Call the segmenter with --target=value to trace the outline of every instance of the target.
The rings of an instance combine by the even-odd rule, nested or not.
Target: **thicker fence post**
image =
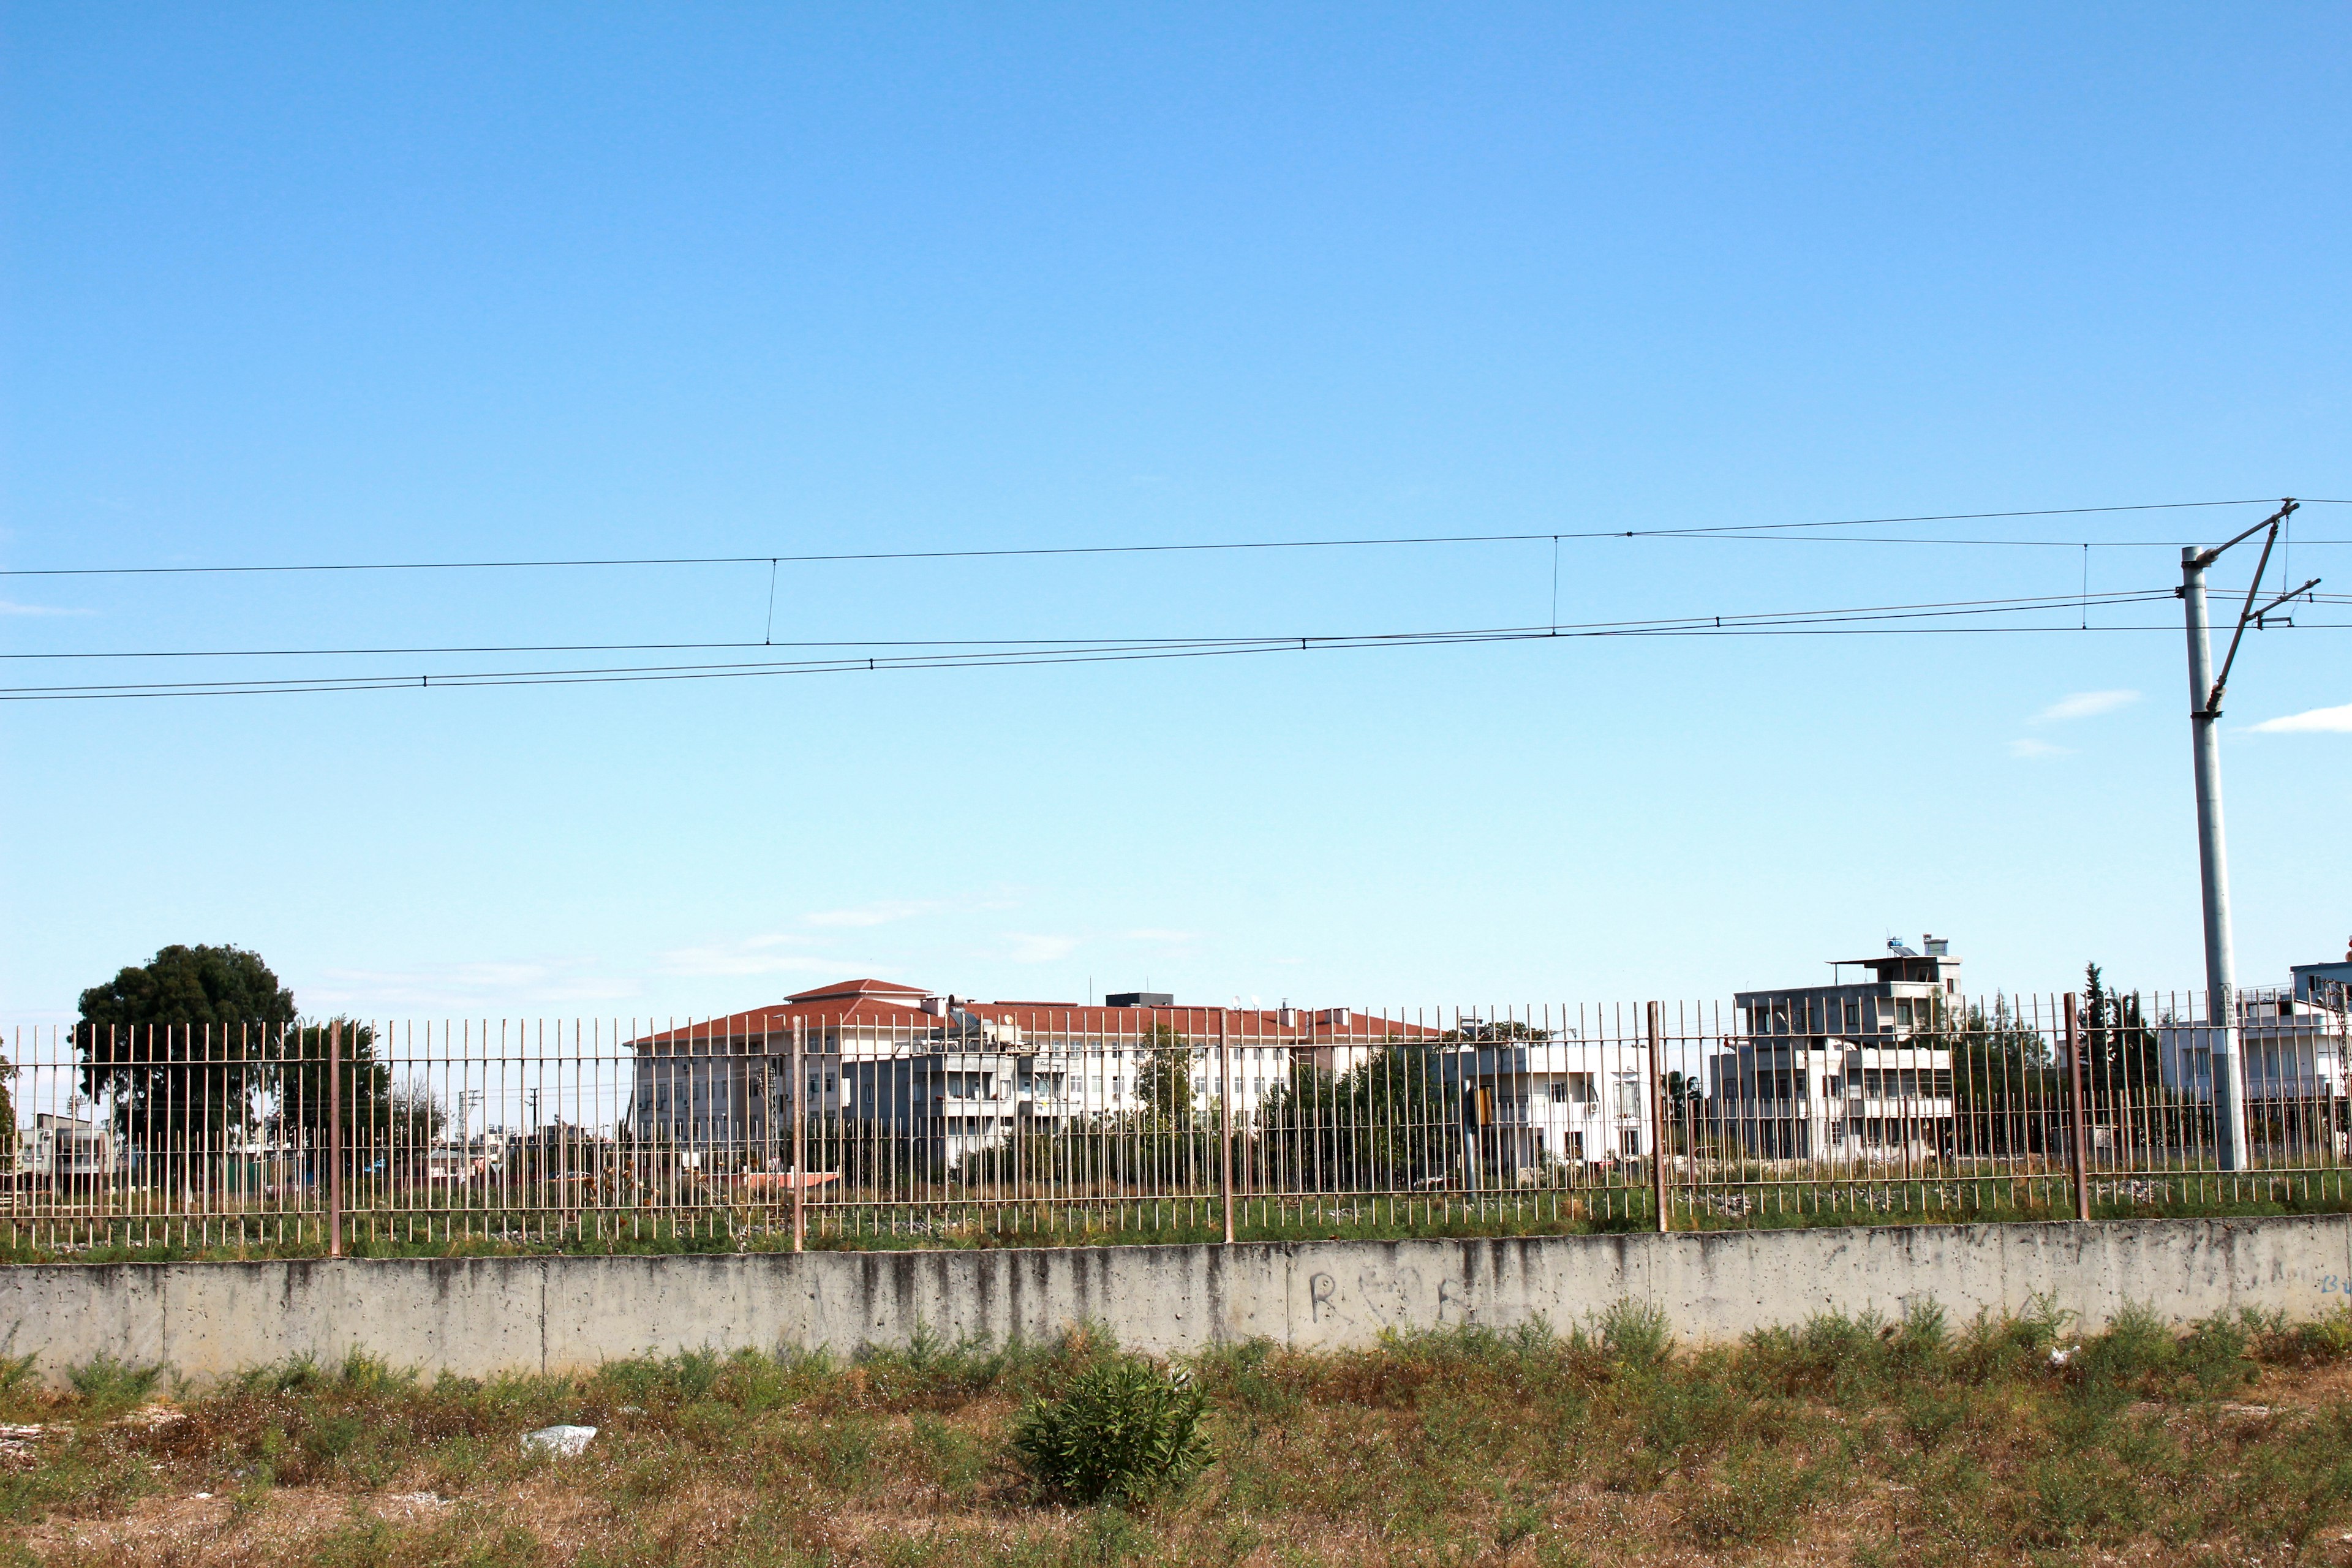
[[[1650,1105],[1653,1120],[1651,1159],[1656,1228],[1661,1235],[1670,1230],[1665,1160],[1667,1128],[1660,1061],[1662,1047],[1662,1003],[1653,1000],[1647,1006],[1647,1070]]]
[[[342,1137],[341,1109],[341,1020],[330,1023],[328,1043],[328,1203],[329,1257],[343,1257]]]
[[[2082,1041],[2078,1027],[2078,1003],[2076,994],[2067,993],[2063,999],[2064,1016],[2063,1019],[2071,1086],[2071,1169],[2073,1179],[2075,1219],[2087,1222],[2091,1217],[2090,1191],[2087,1166],[2088,1121],[2082,1057]]]
[[[1218,1038],[1221,1141],[1220,1181],[1223,1244],[1229,1246],[1234,1243],[1233,1159],[1232,1083],[1229,1038],[1222,1008],[1219,1016]]]
[[[805,1232],[805,1197],[808,1180],[805,1168],[805,1141],[808,1104],[804,1099],[805,1060],[804,1021],[795,1017],[793,1029],[788,1102],[793,1113],[792,1152],[792,1202],[793,1249],[796,1254],[803,1250]]]

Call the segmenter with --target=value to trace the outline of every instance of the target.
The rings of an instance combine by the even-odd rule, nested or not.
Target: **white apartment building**
[[[2296,966],[2296,985],[2287,990],[2241,990],[2235,998],[2243,1098],[2251,1108],[2281,1111],[2307,1107],[2341,1127],[2347,1091],[2347,1055],[2352,1055],[2352,1009],[2347,1009],[2344,984],[2305,972],[2352,965]],[[2211,1103],[2212,1058],[2219,1029],[2209,1024],[2158,1024],[2159,1071],[2163,1089],[2199,1103]]]
[[[1644,1047],[1586,1042],[1569,1036],[1447,1047],[1446,1079],[1461,1092],[1465,1134],[1483,1167],[1508,1175],[1554,1166],[1577,1167],[1647,1158],[1655,1148],[1655,1115],[1650,1098]]]
[[[1874,1163],[1922,1158],[1950,1147],[1955,1110],[1951,1052],[1930,1041],[1958,1006],[1957,960],[1949,956],[1948,942],[1927,936],[1921,953],[1891,941],[1888,955],[1835,963],[1868,970],[1870,981],[1736,994],[1735,1004],[1741,1029],[1709,1063],[1707,1102],[1698,1113],[1702,1132],[1757,1158],[1770,1160],[1843,1159]]]
[[[772,1006],[659,1032],[632,1042],[635,1061],[630,1111],[624,1121],[637,1135],[698,1151],[723,1152],[758,1168],[771,1167],[789,1143],[793,1104],[803,1103],[819,1118],[884,1130],[951,1163],[1023,1131],[1046,1132],[1142,1110],[1144,1077],[1154,1052],[1173,1034],[1191,1048],[1190,1089],[1202,1111],[1219,1104],[1218,1062],[1230,1063],[1232,1110],[1237,1126],[1247,1126],[1300,1062],[1342,1072],[1389,1043],[1437,1037],[1440,1030],[1340,1009],[1179,1007],[1167,994],[1114,994],[1100,1006],[1046,1002],[985,1002],[875,979],[858,979],[797,994]],[[797,1049],[805,1088],[795,1096],[790,1066]]]

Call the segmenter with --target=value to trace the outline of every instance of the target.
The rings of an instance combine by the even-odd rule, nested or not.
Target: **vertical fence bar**
[[[793,1252],[803,1252],[805,1239],[805,1198],[808,1184],[805,1155],[806,1128],[810,1107],[816,1098],[806,1094],[805,1046],[803,1019],[795,1017],[793,1024],[789,1085],[785,1101],[793,1114],[791,1154]]]
[[[1234,1223],[1233,1155],[1232,1069],[1230,1043],[1222,1011],[1218,1022],[1217,1050],[1219,1065],[1220,1094],[1220,1187],[1223,1221],[1223,1244],[1232,1246],[1235,1240]]]
[[[1653,999],[1646,1006],[1648,1095],[1652,1121],[1650,1146],[1653,1192],[1656,1230],[1663,1235],[1670,1229],[1665,1158],[1666,1125],[1660,1059],[1662,1046],[1661,1003]]]
[[[327,1185],[329,1255],[331,1258],[343,1257],[342,1146],[341,1107],[341,1024],[340,1019],[331,1022],[328,1032],[328,1182]]]
[[[2071,1119],[2070,1160],[2074,1191],[2074,1217],[2079,1221],[2088,1221],[2092,1215],[2087,1161],[2089,1125],[2085,1098],[2081,1035],[2078,1026],[2078,1004],[2076,993],[2064,994],[2063,1023],[2069,1074]]]

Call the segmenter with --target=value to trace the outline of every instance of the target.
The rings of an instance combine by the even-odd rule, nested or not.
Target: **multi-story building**
[[[1736,1015],[1742,1031],[1709,1061],[1708,1101],[1698,1114],[1703,1131],[1757,1158],[1886,1161],[1920,1157],[1950,1147],[1954,1113],[1951,1052],[1937,1037],[1958,1006],[1957,959],[1949,956],[1948,941],[1927,937],[1920,953],[1891,940],[1887,955],[1832,963],[1832,984],[1736,994]],[[1849,966],[1868,970],[1870,980],[1844,983],[1836,972]]]
[[[636,1060],[628,1124],[636,1137],[694,1151],[728,1153],[758,1169],[774,1166],[788,1147],[794,1105],[804,1105],[813,1120],[889,1131],[949,1163],[1024,1131],[1047,1132],[1145,1110],[1144,1077],[1156,1053],[1182,1047],[1190,1056],[1184,1079],[1197,1111],[1218,1105],[1217,1062],[1230,1063],[1232,1114],[1244,1127],[1300,1063],[1343,1072],[1390,1042],[1437,1039],[1438,1028],[1349,1010],[1178,1006],[1168,994],[1112,994],[1103,1005],[1028,1001],[986,1002],[876,979],[860,979],[795,994],[778,1005],[648,1035],[631,1043]],[[803,1063],[801,1092],[795,1094],[790,1065],[796,1049]]]
[[[1580,1041],[1572,1030],[1541,1031],[1539,1037],[1449,1046],[1444,1058],[1448,1083],[1460,1086],[1465,1135],[1481,1167],[1508,1176],[1554,1166],[1574,1167],[1646,1158],[1654,1148],[1655,1127],[1643,1047]],[[1466,1036],[1480,1032],[1473,1024],[1457,1031]]]
[[[2352,956],[2344,963],[2292,965],[2290,984],[2286,989],[2240,988],[2235,1004],[2242,1093],[2247,1105],[2284,1132],[2321,1126],[2341,1133],[2347,1119],[2347,1073],[2352,1068]],[[2212,1097],[2212,1057],[2219,1030],[2209,1023],[2158,1023],[2158,1067],[2163,1088],[2195,1103],[2210,1104]]]

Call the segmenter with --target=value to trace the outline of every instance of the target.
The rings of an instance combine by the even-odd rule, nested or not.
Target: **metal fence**
[[[243,1246],[363,1250],[494,1239],[523,1244],[777,1246],[866,1238],[1209,1237],[1342,1226],[1718,1227],[1833,1217],[2022,1218],[2246,1204],[2335,1205],[2349,1195],[2344,997],[2248,991],[2218,1026],[2193,992],[1968,999],[1916,986],[1917,994],[1746,994],[1736,1003],[1371,1012],[956,1005],[928,1013],[849,1009],[657,1027],[613,1022],[316,1023],[283,1028],[28,1026],[7,1035],[4,1087],[16,1135],[0,1190],[0,1237],[19,1249]],[[2217,1139],[2214,1064],[2236,1058],[2249,1153],[2240,1162]]]

